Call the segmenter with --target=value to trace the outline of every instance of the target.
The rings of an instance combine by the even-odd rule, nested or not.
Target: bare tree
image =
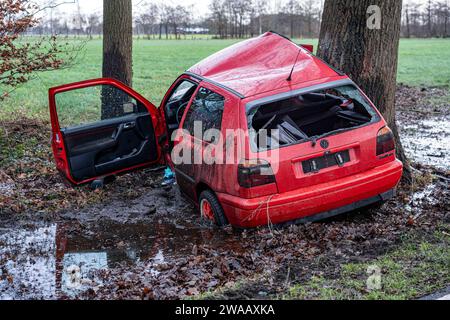
[[[246,34],[245,25],[250,21],[251,9],[251,0],[224,0],[223,7],[224,11],[228,16],[227,23],[228,21],[228,28],[230,36],[234,38],[242,38]]]
[[[429,0],[428,1],[426,9],[426,18],[428,30],[428,36],[431,37],[432,37],[433,33],[432,32],[432,2],[433,1]]]
[[[170,35],[170,27],[172,23],[173,16],[173,12],[174,8],[170,5],[165,4],[161,4],[160,9],[159,7],[160,25],[160,39],[161,37],[161,33],[162,27],[164,27],[166,40],[167,39],[169,39]]]
[[[81,33],[83,33],[83,27],[86,21],[85,22],[85,18],[83,15],[81,11],[81,7],[79,1],[77,0],[76,3],[76,11],[73,17],[73,23],[75,26],[76,33],[77,37],[80,36]]]
[[[324,0],[211,0],[209,7],[210,14],[206,19],[199,21],[197,25],[209,29],[210,33],[220,38],[240,38],[261,33],[266,30],[272,30],[293,37],[319,37],[320,27]],[[139,1],[140,10],[138,15],[134,17],[135,26],[134,30],[139,36],[144,33],[147,39],[159,33],[159,39],[165,33],[165,38],[170,39],[172,34],[179,40],[191,24],[192,19],[195,15],[192,9],[185,5],[172,6],[169,1],[156,3],[149,1]],[[401,31],[401,36],[408,37],[449,37],[449,0],[430,0],[418,2],[413,0],[405,0],[403,9]],[[92,38],[92,34],[101,32],[102,24],[92,26],[91,15],[82,15],[81,7],[77,0],[45,0],[50,4],[73,3],[77,3],[70,22],[66,17],[58,16],[57,11],[53,6],[49,7],[50,18],[46,17],[42,23],[30,32],[37,35],[62,33],[66,35],[73,34],[78,35],[85,34]],[[268,3],[276,3],[271,8]]]
[[[95,13],[90,15],[86,17],[87,25],[86,31],[90,39],[94,38],[93,37],[93,33],[97,31],[98,33],[100,24],[100,19],[98,14]]]
[[[190,26],[193,20],[192,18],[194,11],[194,5],[190,5],[183,8],[183,17],[180,24],[183,26],[183,33],[186,40],[187,33],[186,31]]]
[[[228,17],[226,13],[226,3],[222,0],[212,0],[210,4],[209,8],[211,12],[211,17],[210,19],[212,27],[215,28],[215,31],[220,38],[226,38],[228,33],[227,25],[228,23]]]
[[[420,9],[421,5],[419,4],[410,3],[409,12],[410,10],[411,26],[411,34],[418,36],[420,35],[420,19],[422,14]]]
[[[53,35],[55,34],[54,27],[54,12],[55,4],[54,0],[50,1],[50,20],[49,18],[50,26],[50,34]]]
[[[1,0],[0,6],[0,100],[5,98],[16,87],[28,81],[38,72],[58,69],[67,66],[76,56],[76,54],[80,47],[70,47],[67,45],[60,45],[57,41],[56,37],[34,39],[33,41],[19,41],[19,37],[30,29],[35,28],[40,25],[40,20],[36,18],[36,14],[40,9],[29,1],[25,0]]]
[[[155,4],[147,4],[149,5],[145,6],[145,11],[136,20],[137,24],[141,25],[145,35],[146,35],[147,39],[150,39],[153,31],[153,27],[158,23],[159,9],[157,5]]]
[[[406,33],[406,38],[410,38],[411,37],[410,20],[410,4],[408,3],[407,2],[404,6],[404,17]]]
[[[238,27],[239,25],[238,31],[239,29],[238,34],[239,38],[243,38],[246,34],[246,29],[245,27],[250,17],[251,9],[251,4],[252,6],[251,0],[239,0],[237,1],[236,2],[236,6],[239,18]]]
[[[449,1],[447,0],[435,1],[429,0],[425,3],[416,3],[410,0],[405,2],[403,10],[402,35],[408,38],[411,37],[448,37],[448,23],[450,14]]]
[[[179,27],[181,26],[181,25],[186,27],[188,23],[188,18],[189,14],[187,9],[183,6],[179,5],[170,9],[169,20],[171,25],[172,25],[174,36],[175,34],[175,39],[180,39]]]
[[[263,33],[262,20],[262,16],[267,12],[267,8],[268,4],[267,0],[254,0],[254,4],[256,15],[257,13],[258,21],[258,33],[261,34]]]
[[[298,18],[302,11],[302,8],[297,0],[289,0],[283,8],[282,12],[289,16],[289,29],[290,37],[293,38],[296,36],[295,30],[295,26],[299,19]]]
[[[322,24],[320,35],[318,55],[332,65],[340,69],[354,79],[364,90],[383,114],[397,141],[397,155],[406,165],[405,176],[410,181],[411,174],[405,154],[400,141],[395,118],[395,99],[399,41],[400,34],[402,1],[366,0],[325,0]],[[367,27],[367,9],[372,5],[377,5],[381,10],[382,21],[380,29],[372,29]]]
[[[440,36],[444,38],[448,37],[448,27],[450,15],[450,11],[449,0],[444,0],[446,1],[440,1],[435,3],[434,6],[434,15],[436,18],[436,36]]]
[[[313,26],[315,19],[316,21],[317,9],[315,3],[316,5],[316,0],[305,0],[304,3],[304,9],[303,11],[306,17],[307,27],[307,35],[310,39],[314,34],[313,30],[314,26]]]

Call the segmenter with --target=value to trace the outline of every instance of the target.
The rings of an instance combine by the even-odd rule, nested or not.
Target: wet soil
[[[398,124],[403,145],[408,157],[414,162],[424,165],[431,165],[441,170],[450,170],[450,93],[447,89],[437,88],[418,88],[405,86],[401,86],[397,91],[396,102]]]
[[[342,264],[370,260],[394,248],[405,234],[413,232],[433,233],[436,225],[450,222],[450,195],[448,184],[450,180],[449,137],[449,103],[430,106],[429,98],[445,96],[446,92],[439,89],[423,89],[400,87],[398,93],[399,104],[397,118],[406,150],[411,155],[417,179],[413,188],[401,188],[398,196],[380,209],[374,208],[350,213],[318,223],[269,229],[264,227],[252,230],[217,229],[202,221],[193,206],[183,199],[175,186],[166,188],[158,187],[162,174],[148,172],[125,175],[101,191],[63,187],[50,169],[45,169],[44,176],[51,180],[47,183],[33,170],[26,171],[29,176],[22,177],[10,168],[0,171],[0,186],[5,210],[0,213],[0,299],[179,299],[215,291],[209,298],[277,298],[293,283],[300,283],[315,275],[338,277]],[[34,201],[40,207],[33,211],[33,205],[22,204],[17,193],[25,193],[22,180],[39,192]],[[54,182],[63,193],[47,200],[52,191],[50,187]],[[76,200],[74,205],[62,206],[58,199],[69,201],[71,196]],[[61,210],[46,210],[46,200]],[[95,196],[96,204],[90,204],[90,195]],[[14,211],[15,206],[21,206],[19,211]],[[41,205],[39,195],[43,196]]]

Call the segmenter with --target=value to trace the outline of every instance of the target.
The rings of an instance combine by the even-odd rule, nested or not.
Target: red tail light
[[[394,135],[393,134],[391,130],[386,126],[379,130],[378,134],[377,135],[377,156],[384,154],[395,149]]]
[[[245,188],[249,188],[268,184],[275,183],[275,177],[273,173],[272,169],[270,165],[267,161],[263,160],[244,160],[239,164],[238,169],[238,181],[240,186]]]

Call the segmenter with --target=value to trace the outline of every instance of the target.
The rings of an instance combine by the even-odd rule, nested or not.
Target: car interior
[[[121,115],[87,124],[60,129],[64,140],[72,176],[77,182],[94,177],[104,175],[121,169],[128,168],[157,160],[158,153],[155,135],[151,117],[145,106],[122,93],[120,97],[124,97]],[[117,99],[112,99],[109,103],[114,103],[117,108]],[[108,103],[104,98],[100,103]]]
[[[337,130],[358,127],[370,122],[375,114],[368,111],[372,109],[360,94],[356,94],[356,88],[352,93],[352,98],[335,88],[324,92],[315,92],[299,95],[286,99],[266,104],[260,106],[249,116],[250,126],[254,133],[253,140],[258,149],[269,149],[275,146],[282,146],[294,144],[309,140]],[[272,132],[278,132],[278,137],[272,137]],[[268,135],[260,135],[263,129]]]
[[[164,107],[165,117],[169,139],[171,137],[173,132],[178,129],[183,116],[185,110],[192,96],[195,92],[197,88],[197,84],[189,80],[181,81],[173,91]]]

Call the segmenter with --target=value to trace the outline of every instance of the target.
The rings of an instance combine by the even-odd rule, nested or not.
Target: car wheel
[[[199,206],[200,210],[201,218],[214,223],[218,226],[222,227],[228,224],[228,222],[221,205],[219,201],[213,192],[208,190],[201,192],[199,199]]]

